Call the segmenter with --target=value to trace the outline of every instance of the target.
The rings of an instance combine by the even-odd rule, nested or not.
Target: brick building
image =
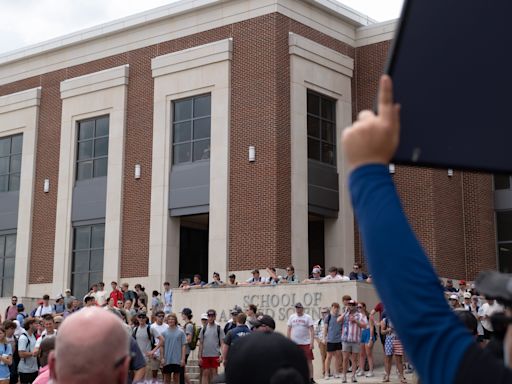
[[[341,266],[350,271],[353,261],[361,259],[361,249],[346,189],[346,174],[340,149],[336,144],[344,127],[350,124],[356,111],[371,106],[396,22],[378,23],[336,2],[319,0],[215,0],[201,1],[185,0],[0,56],[0,216],[1,296],[17,295],[35,297],[45,292],[59,293],[69,286],[79,295],[93,282],[119,280],[158,288],[166,279],[177,285],[179,278],[199,272],[206,278],[214,271],[248,276],[253,267],[294,265],[299,276],[305,277],[313,264]],[[450,178],[445,170],[397,167],[394,174],[408,214],[441,276],[472,279],[477,271],[497,266],[494,201],[492,176],[454,170]]]

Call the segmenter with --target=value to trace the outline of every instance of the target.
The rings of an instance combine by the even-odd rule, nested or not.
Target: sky
[[[35,44],[100,24],[131,15],[174,2],[178,0],[38,0],[0,0],[0,54]],[[340,2],[378,21],[385,21],[399,17],[403,0],[341,0]]]

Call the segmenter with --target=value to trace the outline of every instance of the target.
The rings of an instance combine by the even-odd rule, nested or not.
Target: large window
[[[0,192],[15,191],[19,191],[21,166],[22,142],[23,135],[21,134],[0,138]]]
[[[108,154],[109,126],[109,116],[103,116],[78,122],[77,158],[76,179],[79,180],[89,179],[97,177],[107,176]]]
[[[173,101],[173,164],[189,163],[202,160],[206,160],[210,158],[210,139],[211,117],[211,97],[209,94]]]
[[[497,223],[498,255],[499,257],[499,267],[501,272],[512,273],[512,211],[505,211],[496,213]]]
[[[74,228],[74,239],[72,269],[72,291],[76,297],[82,297],[88,292],[91,285],[101,281],[103,277],[104,247],[104,236],[105,228],[104,224],[97,224],[93,225],[79,226]]]
[[[308,158],[324,163],[335,166],[336,164],[336,101],[318,93],[308,90],[307,97],[307,124],[308,146]]]
[[[494,177],[494,186],[495,190],[506,189],[510,189],[511,185],[511,175],[499,174],[495,174]]]
[[[14,272],[16,249],[16,234],[9,234],[5,235],[0,235],[0,297],[9,297],[13,295]]]

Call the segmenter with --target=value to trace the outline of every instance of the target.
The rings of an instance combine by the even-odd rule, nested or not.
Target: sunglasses
[[[161,314],[159,315],[155,316],[161,318],[165,317],[165,315]]]
[[[208,317],[215,317],[215,314],[207,314]]]

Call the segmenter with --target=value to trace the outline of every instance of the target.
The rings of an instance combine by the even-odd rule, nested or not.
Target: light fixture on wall
[[[251,145],[248,150],[248,158],[249,162],[255,162],[256,159],[255,146]]]
[[[395,172],[395,165],[392,163],[390,163],[389,166],[389,172],[390,174],[394,174]]]
[[[50,182],[48,178],[46,179],[44,179],[44,183],[43,188],[44,193],[48,193],[50,188]]]
[[[134,175],[135,179],[140,179],[141,175],[141,165],[139,164],[135,164],[135,170]]]
[[[448,177],[452,177],[453,175],[453,169],[448,169],[448,172],[447,170]]]

